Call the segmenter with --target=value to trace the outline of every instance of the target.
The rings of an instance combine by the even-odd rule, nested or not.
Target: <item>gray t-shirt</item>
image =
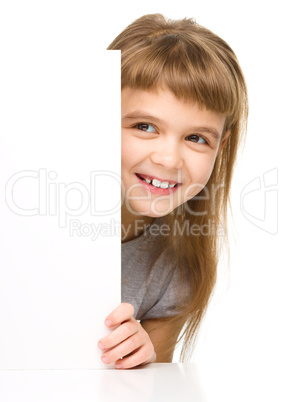
[[[166,250],[160,254],[160,247],[156,241],[156,236],[150,234],[147,238],[144,234],[121,245],[122,267],[122,302],[131,303],[135,308],[134,319],[141,320],[166,317],[177,315],[172,309],[177,305],[177,297],[181,286],[186,288],[186,292],[189,298],[189,283],[180,283],[179,271],[176,262],[169,259],[169,254]],[[159,254],[159,257],[156,261],[150,274],[148,281],[148,286],[146,286],[146,276],[152,262]],[[160,222],[156,219],[155,223]]]

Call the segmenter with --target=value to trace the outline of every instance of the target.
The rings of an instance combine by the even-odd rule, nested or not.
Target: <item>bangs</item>
[[[160,87],[166,87],[180,100],[197,102],[200,106],[227,115],[230,126],[242,113],[242,108],[239,100],[245,94],[237,77],[242,74],[235,60],[235,55],[226,43],[222,40],[222,47],[225,47],[225,52],[221,50],[221,46],[213,46],[213,44],[199,43],[195,40],[189,40],[180,34],[163,33],[158,36],[144,38],[144,45],[138,44],[122,51],[121,80],[122,88],[128,87],[146,90],[154,90]],[[231,51],[231,57],[228,56]]]

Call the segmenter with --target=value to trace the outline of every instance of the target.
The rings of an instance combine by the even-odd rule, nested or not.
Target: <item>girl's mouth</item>
[[[143,184],[146,189],[152,193],[162,195],[167,195],[172,193],[176,191],[176,189],[182,184],[180,183],[169,183],[169,181],[165,182],[156,179],[152,179],[152,180],[143,175],[135,173],[139,181]]]

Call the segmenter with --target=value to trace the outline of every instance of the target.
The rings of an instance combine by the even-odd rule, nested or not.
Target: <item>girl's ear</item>
[[[224,147],[228,139],[231,134],[231,130],[228,130],[223,137],[223,140],[222,138],[217,154],[218,156]]]

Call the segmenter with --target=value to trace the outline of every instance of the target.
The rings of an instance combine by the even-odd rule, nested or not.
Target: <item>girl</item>
[[[240,142],[245,132],[248,112],[246,84],[235,54],[223,40],[191,19],[167,20],[160,14],[142,16],[125,29],[112,43],[108,49],[121,50],[122,156],[122,303],[106,318],[105,325],[113,329],[112,333],[99,341],[98,346],[103,351],[102,362],[107,363],[116,362],[116,367],[125,369],[152,362],[171,362],[175,346],[183,338],[181,361],[192,352],[200,324],[205,312],[216,281],[217,266],[222,240],[226,238],[226,216],[233,170]],[[182,336],[178,338],[183,328]]]

